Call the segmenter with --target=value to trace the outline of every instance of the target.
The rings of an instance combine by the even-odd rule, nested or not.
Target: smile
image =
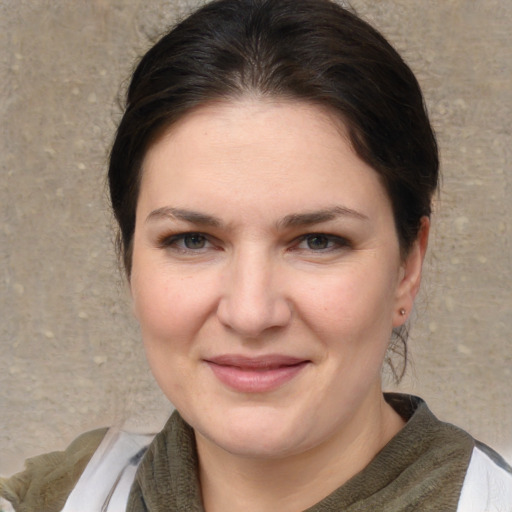
[[[222,355],[205,360],[217,379],[226,386],[236,391],[244,393],[261,393],[273,391],[292,379],[300,373],[308,365],[310,361],[293,357],[276,355],[254,358],[235,355]]]

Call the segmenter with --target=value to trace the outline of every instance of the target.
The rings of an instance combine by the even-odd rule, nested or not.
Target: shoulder
[[[512,511],[512,469],[503,458],[486,445],[476,441],[467,470],[460,497],[458,512],[483,512],[493,510],[507,512]]]
[[[140,463],[155,434],[132,433],[113,428],[108,431],[69,495],[62,512],[89,512],[93,510],[102,510],[106,511],[119,510],[125,510],[130,490]]]
[[[0,497],[12,504],[17,512],[44,510],[48,512],[61,510],[71,490],[76,483],[87,464],[105,436],[108,429],[104,428],[85,433],[74,440],[66,450],[41,455],[27,460],[23,471],[7,479],[0,479]],[[6,505],[1,505],[8,510]]]
[[[407,453],[408,448],[416,454],[408,471],[416,467],[420,467],[419,487],[428,487],[433,492],[428,497],[429,503],[420,510],[457,510],[457,512],[512,512],[512,469],[503,458],[492,449],[476,440],[469,434],[458,427],[441,421],[432,414],[422,400],[416,397],[401,395],[389,395],[385,398],[408,423],[397,437],[405,441],[402,445],[402,451]],[[446,498],[450,500],[450,507],[443,502]],[[438,506],[439,501],[444,504]]]
[[[55,512],[90,512],[90,510],[123,510],[138,466],[147,448],[153,439],[155,434],[145,434],[129,433],[115,428],[92,431],[82,435],[74,441],[65,451],[46,454],[27,460],[25,470],[6,480],[0,480],[0,512],[10,512],[13,507],[16,512],[32,512],[36,511]]]

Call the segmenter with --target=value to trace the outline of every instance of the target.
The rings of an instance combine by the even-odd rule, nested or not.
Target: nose
[[[240,254],[231,263],[225,275],[225,281],[223,285],[223,293],[217,308],[217,316],[222,324],[246,339],[255,339],[261,336],[266,332],[285,327],[289,323],[292,316],[292,309],[291,304],[284,293],[282,279],[278,279],[279,269],[269,256],[248,250]]]

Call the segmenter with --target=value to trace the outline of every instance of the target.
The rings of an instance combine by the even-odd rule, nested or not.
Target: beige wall
[[[117,272],[112,247],[111,220],[106,206],[104,180],[106,155],[118,114],[115,98],[135,59],[177,14],[185,12],[196,1],[82,0],[0,0],[0,331],[0,475],[19,469],[25,456],[63,447],[79,432],[130,417],[132,426],[159,423],[169,410],[148,373],[124,286]],[[459,424],[512,459],[512,199],[512,31],[512,3],[507,0],[378,0],[353,0],[353,5],[395,43],[420,77],[440,142],[445,185],[437,210],[424,291],[418,305],[411,343],[414,362],[401,389],[423,395],[440,417]]]

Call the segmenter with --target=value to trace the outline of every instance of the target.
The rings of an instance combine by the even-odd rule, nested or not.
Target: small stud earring
[[[405,308],[400,308],[399,313],[401,316],[405,316],[406,312]]]

